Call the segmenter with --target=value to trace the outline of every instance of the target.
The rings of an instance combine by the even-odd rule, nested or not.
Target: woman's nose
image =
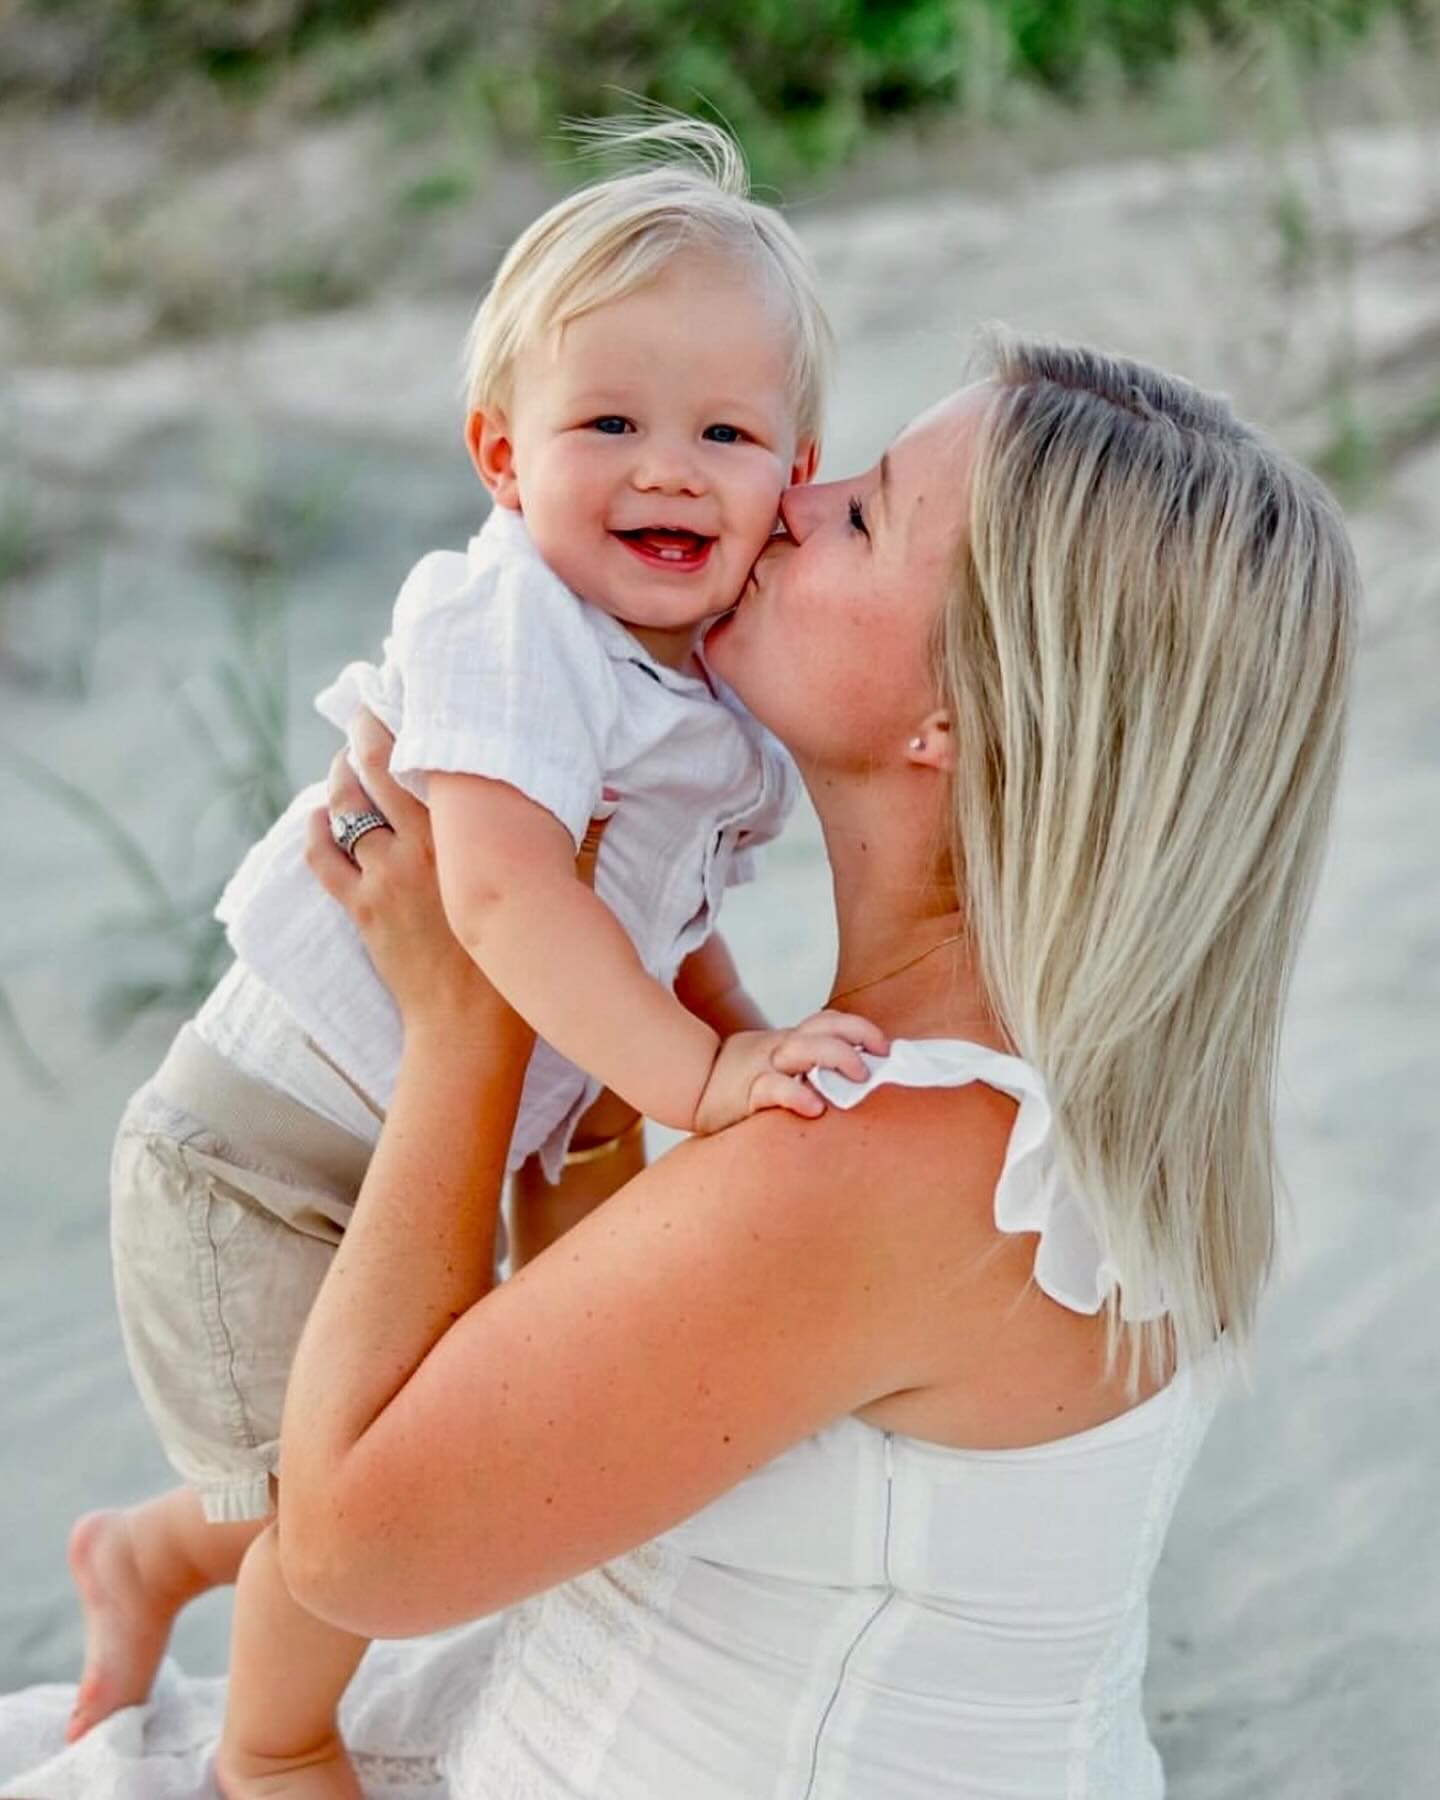
[[[788,487],[781,495],[779,510],[781,520],[791,538],[798,542],[802,541],[831,514],[840,490],[836,484],[800,484]]]

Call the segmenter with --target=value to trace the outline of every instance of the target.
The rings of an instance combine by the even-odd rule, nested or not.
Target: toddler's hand
[[[778,1107],[808,1118],[824,1113],[825,1101],[803,1075],[816,1066],[831,1069],[857,1082],[865,1079],[868,1071],[859,1053],[862,1048],[876,1055],[888,1055],[890,1041],[869,1019],[826,1009],[787,1030],[759,1030],[734,1033],[723,1042],[696,1110],[695,1131],[710,1134],[756,1111]]]

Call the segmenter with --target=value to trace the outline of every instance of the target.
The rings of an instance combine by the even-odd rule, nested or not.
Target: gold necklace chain
[[[946,946],[956,943],[964,936],[964,932],[956,932],[946,937],[893,968],[864,982],[855,985],[832,996],[829,1005],[834,1006],[838,1001],[848,999],[909,969]]]

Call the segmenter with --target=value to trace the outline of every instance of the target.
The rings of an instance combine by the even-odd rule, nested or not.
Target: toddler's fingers
[[[803,1117],[813,1118],[821,1116],[826,1109],[824,1099],[806,1082],[772,1069],[759,1075],[750,1087],[749,1112],[775,1108],[786,1110]]]
[[[820,1028],[877,1055],[888,1055],[890,1047],[888,1035],[872,1021],[862,1016],[833,1009],[824,1009],[804,1022],[800,1029]]]
[[[810,1068],[821,1067],[834,1070],[857,1082],[867,1079],[869,1071],[858,1049],[840,1037],[803,1029],[788,1034],[771,1056],[772,1067],[783,1074],[797,1076],[805,1074]]]
[[[359,870],[334,841],[331,831],[329,815],[324,809],[316,809],[307,821],[305,861],[320,884],[333,898],[348,906],[353,886],[360,878]]]

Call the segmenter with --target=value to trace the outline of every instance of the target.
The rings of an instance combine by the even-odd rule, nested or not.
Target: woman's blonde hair
[[[585,123],[571,129],[586,147],[646,164],[632,172],[597,181],[557,203],[526,229],[509,250],[475,315],[465,343],[466,410],[504,410],[510,403],[517,360],[526,349],[597,306],[625,297],[653,280],[677,254],[691,250],[718,253],[750,266],[772,300],[790,344],[790,395],[798,439],[819,439],[833,340],[809,260],[790,227],[776,210],[750,199],[748,170],[740,148],[727,132],[707,122],[653,108],[638,117]]]
[[[1272,1102],[1283,1000],[1321,857],[1338,771],[1359,584],[1340,512],[1320,484],[1212,397],[1150,367],[1087,350],[998,337],[987,354],[989,386],[956,589],[939,622],[941,678],[956,737],[952,845],[989,989],[1019,1052],[1042,1072],[1055,1108],[1066,1175],[1086,1200],[1127,1295],[1161,1294],[1169,1322],[1124,1324],[1117,1295],[1109,1304],[1111,1357],[1128,1340],[1130,1377],[1211,1344],[1221,1329],[1243,1349],[1273,1253],[1275,1212]]]

